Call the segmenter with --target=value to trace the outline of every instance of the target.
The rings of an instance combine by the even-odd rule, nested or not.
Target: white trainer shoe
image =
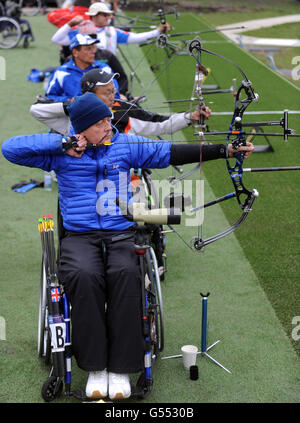
[[[119,374],[111,372],[109,372],[109,383],[108,381],[109,389],[109,398],[113,400],[114,399],[125,399],[130,397],[131,393],[131,387],[130,382],[129,375],[125,374]]]
[[[86,387],[86,396],[89,398],[103,398],[107,397],[108,391],[108,373],[106,369],[102,371],[100,371],[90,372],[89,375]]]

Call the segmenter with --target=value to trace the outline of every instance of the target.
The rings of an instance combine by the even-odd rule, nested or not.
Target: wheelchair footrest
[[[108,403],[112,403],[112,401],[108,399],[104,398],[105,399],[100,399],[90,398],[86,396],[85,390],[81,389],[81,390],[70,391],[70,396],[72,396],[82,402],[87,403],[101,403],[99,402]]]

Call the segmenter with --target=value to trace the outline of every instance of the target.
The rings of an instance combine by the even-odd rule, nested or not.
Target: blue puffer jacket
[[[92,65],[87,68],[83,70],[77,67],[73,59],[72,59],[67,62],[58,68],[56,70],[52,75],[49,81],[48,87],[46,91],[46,96],[56,101],[61,101],[63,102],[69,99],[82,94],[81,87],[81,79],[83,75],[87,72],[92,69],[98,68],[102,69],[108,73],[113,73],[111,67],[105,63],[100,61],[95,61]],[[116,91],[116,98],[119,98],[119,87],[118,83],[114,77],[113,81]]]
[[[123,217],[114,200],[118,195],[128,202],[131,197],[130,186],[130,168],[163,168],[169,166],[171,142],[157,142],[143,137],[124,134],[119,134],[115,128],[115,135],[112,140],[112,144],[95,148],[88,148],[80,158],[74,158],[63,152],[61,145],[62,136],[57,134],[41,134],[17,136],[6,140],[2,145],[2,152],[6,159],[13,163],[25,166],[40,168],[46,171],[54,170],[56,172],[59,191],[59,201],[65,228],[72,231],[82,232],[101,229],[114,230],[123,230],[134,224]]]

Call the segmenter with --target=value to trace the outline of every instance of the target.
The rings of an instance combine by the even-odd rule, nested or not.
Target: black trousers
[[[139,372],[143,367],[143,346],[141,316],[141,298],[138,262],[134,247],[134,231],[94,231],[82,233],[67,231],[61,243],[59,270],[59,277],[65,287],[66,293],[71,304],[72,328],[72,344],[73,352],[79,367],[87,371],[99,371],[106,368],[110,371],[118,373],[132,373]],[[105,242],[106,252],[103,256],[102,242]]]

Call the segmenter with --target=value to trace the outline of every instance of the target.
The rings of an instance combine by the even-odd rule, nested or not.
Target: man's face
[[[96,43],[91,45],[85,45],[77,47],[79,48],[74,48],[72,51],[73,56],[76,64],[79,68],[84,68],[82,69],[89,67],[95,60],[95,56],[97,49]]]
[[[100,99],[110,108],[112,107],[114,103],[115,91],[115,87],[113,82],[111,80],[111,82],[105,85],[100,86],[96,86],[95,95]]]
[[[111,20],[111,14],[102,13],[100,12],[95,16],[91,17],[92,22],[97,26],[99,27],[103,27],[108,26]]]
[[[112,134],[111,121],[111,117],[107,117],[97,122],[91,126],[81,133],[85,138],[89,144],[96,144],[100,145],[111,141]]]

